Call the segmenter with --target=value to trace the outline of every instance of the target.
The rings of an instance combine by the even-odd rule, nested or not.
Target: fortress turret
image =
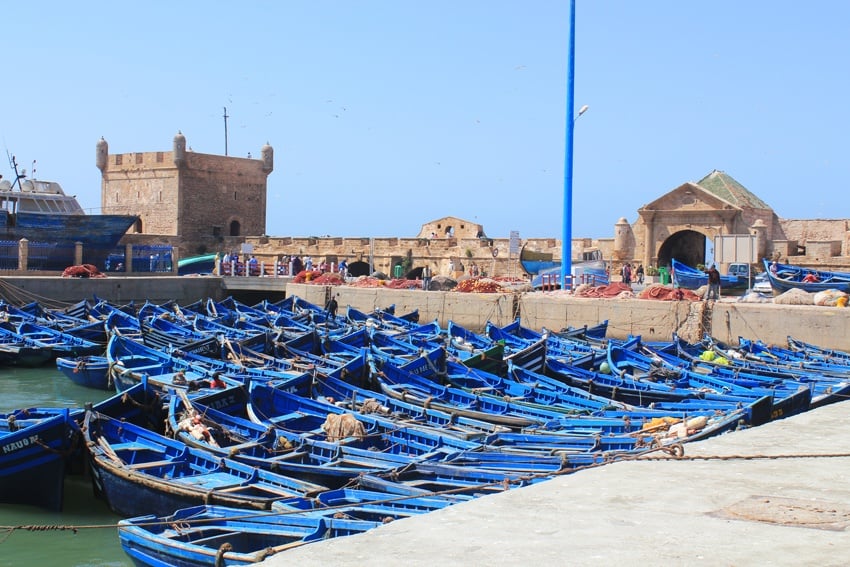
[[[261,148],[261,156],[263,163],[263,171],[268,174],[272,172],[274,167],[273,163],[274,159],[274,151],[271,145],[267,143]]]
[[[178,168],[182,168],[185,163],[186,145],[186,140],[181,131],[178,131],[177,135],[175,135],[173,142],[174,163]]]
[[[108,144],[105,139],[101,137],[96,146],[96,165],[103,173],[108,165]]]

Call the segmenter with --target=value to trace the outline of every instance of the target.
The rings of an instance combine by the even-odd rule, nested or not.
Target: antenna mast
[[[224,122],[224,130],[225,152],[225,156],[229,155],[228,154],[228,140],[227,125],[227,121],[228,117],[226,107],[224,107],[224,112],[223,116]]]
[[[12,184],[12,188],[17,182],[19,190],[22,190],[21,179],[26,178],[26,172],[21,170],[20,174],[18,170],[18,165],[16,161],[16,157],[12,154],[10,157],[10,163],[15,173],[15,179]]]

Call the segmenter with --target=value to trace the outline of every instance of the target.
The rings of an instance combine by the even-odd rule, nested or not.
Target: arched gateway
[[[667,266],[672,258],[693,266],[704,262],[706,251],[706,240],[712,241],[718,236],[755,234],[758,256],[767,254],[767,242],[784,237],[778,217],[769,206],[731,177],[723,172],[715,170],[698,182],[687,182],[638,210],[639,218],[631,227],[621,219],[616,228],[615,245],[615,258],[624,261],[634,261],[649,266]]]

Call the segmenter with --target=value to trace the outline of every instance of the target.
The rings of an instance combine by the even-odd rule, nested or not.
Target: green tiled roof
[[[705,190],[733,204],[743,208],[766,209],[771,211],[771,207],[754,194],[748,190],[733,178],[722,171],[715,170],[696,183]]]

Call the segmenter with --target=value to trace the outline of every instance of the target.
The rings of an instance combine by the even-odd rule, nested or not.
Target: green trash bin
[[[671,279],[670,274],[666,268],[667,267],[661,267],[658,269],[660,280],[661,285],[667,285],[671,283]]]
[[[402,265],[398,264],[394,266],[393,274],[394,278],[401,278],[403,270]]]

